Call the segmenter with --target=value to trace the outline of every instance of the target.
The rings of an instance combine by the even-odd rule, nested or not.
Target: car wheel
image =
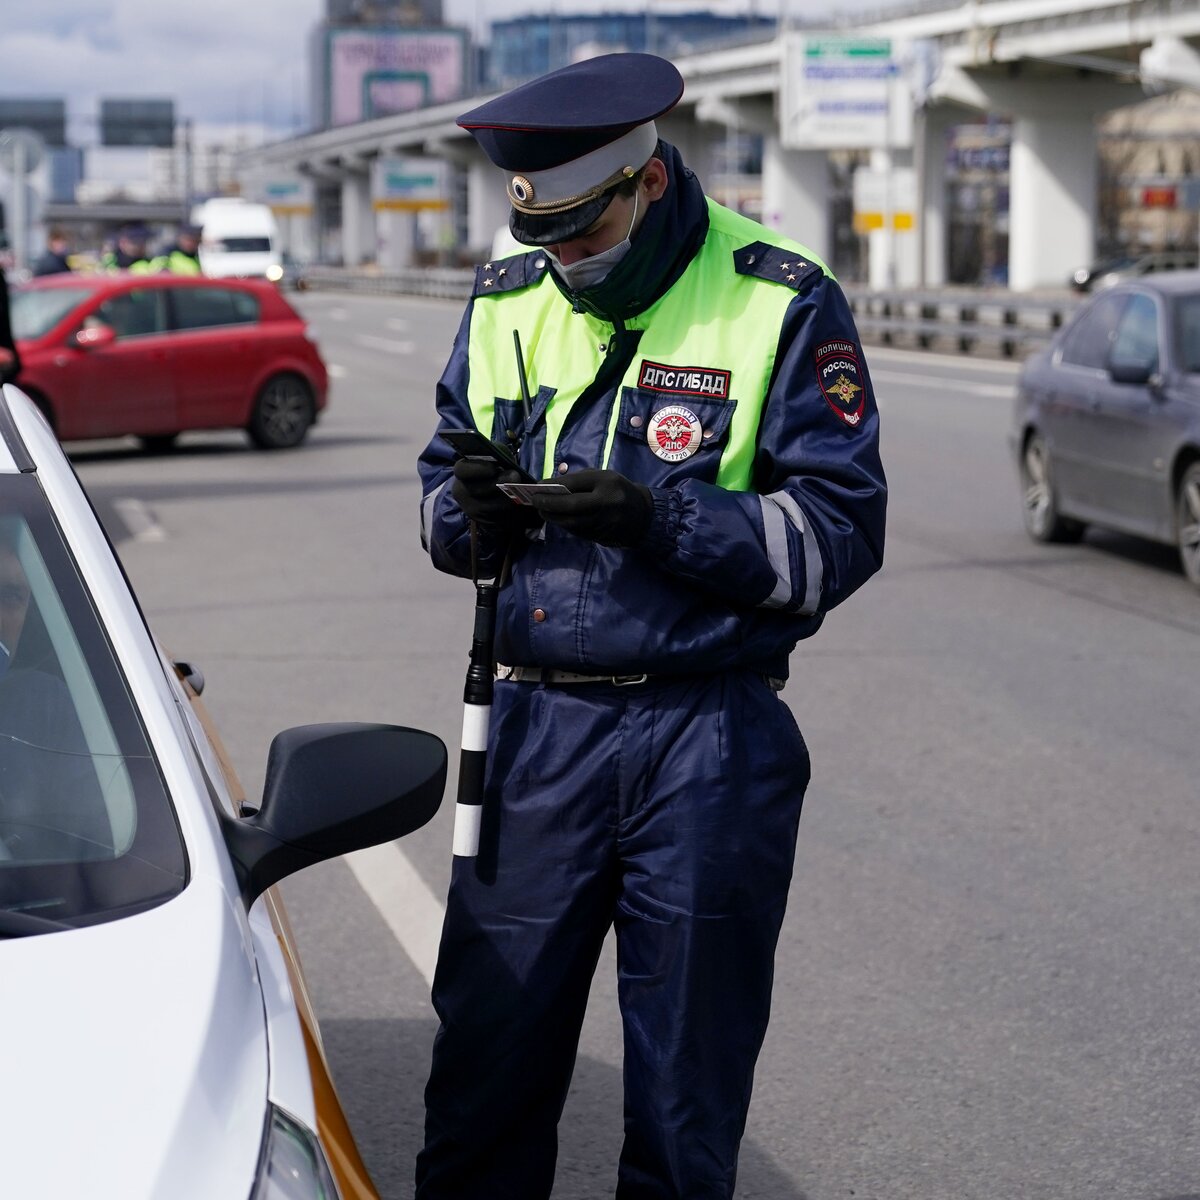
[[[1021,460],[1021,475],[1024,525],[1029,535],[1036,541],[1046,543],[1076,542],[1082,537],[1085,527],[1081,522],[1062,516],[1059,511],[1053,483],[1048,449],[1042,435],[1034,433],[1027,441]]]
[[[138,439],[143,449],[148,453],[166,453],[173,449],[179,436],[178,432],[161,434],[140,435]]]
[[[1182,567],[1190,582],[1200,588],[1200,462],[1195,462],[1186,469],[1181,480],[1177,500],[1177,538]]]
[[[311,390],[303,379],[293,374],[280,374],[268,380],[257,397],[247,431],[254,444],[261,449],[278,449],[296,446],[304,439],[314,419],[314,408]]]

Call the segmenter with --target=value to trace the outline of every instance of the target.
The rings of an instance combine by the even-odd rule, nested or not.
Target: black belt
[[[550,685],[579,685],[597,683],[615,686],[637,686],[655,681],[662,682],[683,680],[690,676],[674,674],[586,674],[548,667],[508,666],[497,664],[497,678],[506,681],[540,683]],[[774,691],[781,691],[786,681],[770,676],[761,676]]]

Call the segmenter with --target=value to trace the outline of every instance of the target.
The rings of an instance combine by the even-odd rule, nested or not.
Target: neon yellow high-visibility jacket
[[[518,539],[498,608],[496,657],[505,664],[554,667],[590,673],[691,673],[744,667],[785,679],[790,649],[882,565],[886,486],[878,451],[878,417],[866,364],[845,296],[822,263],[801,245],[708,200],[673,148],[659,143],[670,180],[667,193],[651,207],[628,255],[600,285],[581,295],[567,291],[540,250],[482,266],[436,396],[441,428],[473,427],[517,449],[523,467],[546,480],[570,470],[605,466],[650,487],[655,512],[643,541],[629,549],[599,545],[548,523]],[[452,496],[454,450],[435,435],[421,457],[423,542],[438,568],[464,576],[471,572],[468,522]],[[498,573],[505,547],[484,534],[479,540],[481,574]],[[520,335],[532,405],[525,418],[512,331]]]

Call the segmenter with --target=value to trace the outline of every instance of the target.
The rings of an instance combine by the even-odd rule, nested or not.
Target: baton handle
[[[464,689],[464,712],[453,840],[453,854],[463,857],[474,857],[478,851],[487,756],[487,744],[494,685],[493,652],[498,591],[497,583],[477,583],[474,628],[469,664]]]

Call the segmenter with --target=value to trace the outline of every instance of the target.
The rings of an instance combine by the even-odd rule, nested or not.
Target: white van
[[[282,278],[283,270],[278,231],[272,211],[267,205],[247,201],[239,197],[212,199],[193,207],[191,222],[202,229],[199,251],[201,269],[205,275],[215,277],[264,277],[275,282]]]

